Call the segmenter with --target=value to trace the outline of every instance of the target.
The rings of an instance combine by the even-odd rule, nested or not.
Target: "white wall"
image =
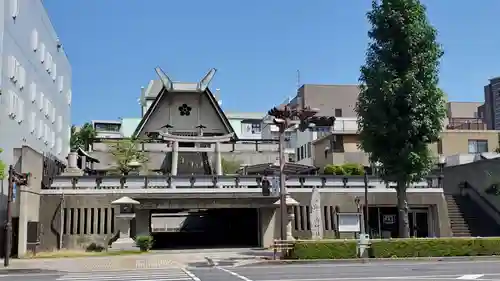
[[[1,76],[0,83],[1,94],[0,99],[0,126],[2,130],[0,140],[0,148],[5,149],[0,157],[8,164],[12,164],[13,158],[13,148],[27,145],[39,152],[52,154],[64,162],[69,150],[69,140],[71,121],[71,102],[72,72],[68,59],[62,48],[58,48],[57,36],[54,30],[41,0],[2,0],[0,4],[2,14],[0,16],[0,31],[3,36],[0,39]]]

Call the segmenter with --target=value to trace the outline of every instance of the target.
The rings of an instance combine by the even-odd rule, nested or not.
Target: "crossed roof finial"
[[[217,70],[213,68],[208,71],[208,73],[199,81],[201,82],[197,83],[196,89],[198,92],[202,92],[206,90],[207,89],[215,74]],[[174,83],[169,77],[160,67],[156,67],[155,70],[157,74],[162,82],[163,85],[167,91],[172,91],[174,88]]]

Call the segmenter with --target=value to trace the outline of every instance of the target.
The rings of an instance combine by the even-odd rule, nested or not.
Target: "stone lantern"
[[[299,205],[299,203],[288,194],[287,193],[285,202],[286,208],[287,218],[280,218],[282,219],[286,219],[286,239],[287,241],[291,241],[295,240],[295,239],[292,234],[292,222],[294,218],[294,216],[293,207]],[[279,200],[274,203],[274,205],[279,207],[281,203],[280,200]]]
[[[135,212],[134,207],[141,203],[128,197],[123,197],[119,199],[112,202],[111,204],[119,206],[119,211],[116,217],[116,221],[119,232],[119,237],[112,245],[117,248],[124,250],[129,249],[133,249],[137,248],[134,240],[130,236],[130,224],[132,219],[135,218]]]

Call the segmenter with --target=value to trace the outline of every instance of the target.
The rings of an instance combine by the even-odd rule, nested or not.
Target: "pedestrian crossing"
[[[189,281],[187,280],[195,281],[199,281],[199,279],[189,272],[179,268],[171,268],[167,269],[141,270],[108,271],[81,272],[79,273],[73,272],[69,273],[57,279],[59,281],[71,280],[72,281],[84,281],[88,280],[99,281],[112,281],[116,280],[125,281]]]

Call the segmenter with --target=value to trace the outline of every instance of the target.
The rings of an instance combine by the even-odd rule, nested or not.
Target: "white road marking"
[[[346,263],[340,262],[331,262],[325,261],[324,263],[311,261],[311,263],[296,263],[292,262],[283,264],[279,263],[273,264],[272,262],[263,264],[262,265],[256,264],[249,266],[236,266],[243,269],[250,268],[271,268],[284,267],[299,268],[336,267],[378,267],[382,266],[399,267],[405,267],[419,265],[445,265],[453,264],[451,265],[460,264],[477,264],[494,263],[498,264],[500,262],[500,258],[496,259],[486,260],[453,261],[448,261],[444,260],[440,261],[422,261],[416,260],[408,262],[402,261],[368,261],[367,263],[355,262],[351,262],[347,261]]]
[[[98,280],[105,281],[124,281],[128,280],[139,281],[148,281],[152,280],[159,281],[175,281],[179,280],[190,281],[201,281],[198,279],[193,278],[194,275],[181,269],[158,269],[154,271],[137,271],[139,270],[132,271],[128,270],[111,272],[92,272],[68,273],[56,280],[62,281],[64,280],[71,281],[85,281],[89,280],[98,281]]]
[[[456,274],[454,275],[438,275],[416,276],[392,276],[388,277],[376,276],[354,277],[332,277],[310,278],[302,278],[285,279],[288,281],[322,281],[347,280],[345,281],[352,280],[411,280],[451,280],[455,279],[468,280],[485,280],[479,278],[485,275],[468,275],[460,276]],[[470,276],[477,277],[473,279],[461,279],[465,276]],[[258,280],[261,281],[282,281],[282,279],[272,279],[270,280]],[[499,273],[495,275],[500,275]]]
[[[182,268],[182,271],[186,274],[194,281],[201,281],[200,278],[198,278],[195,274],[188,270],[184,268]]]
[[[225,272],[235,277],[245,281],[254,281],[244,276],[232,271],[225,268],[220,267],[216,267],[216,268]]]
[[[468,274],[457,278],[457,279],[462,280],[475,280],[480,278],[484,276],[484,274]]]

